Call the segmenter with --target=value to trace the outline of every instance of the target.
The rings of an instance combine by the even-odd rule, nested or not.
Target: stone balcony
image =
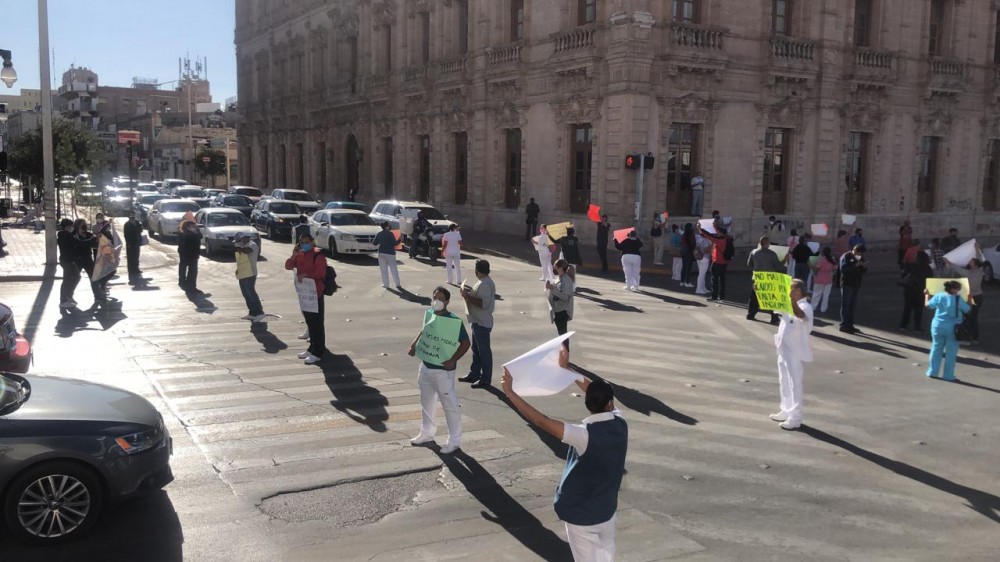
[[[670,48],[691,49],[709,51],[723,51],[724,29],[683,22],[673,22],[668,29]]]
[[[521,62],[521,45],[518,43],[512,43],[510,44],[488,48],[486,52],[488,65],[492,67],[517,64]]]
[[[925,72],[927,87],[933,92],[957,93],[963,91],[968,87],[969,64],[957,59],[938,57],[933,57],[926,61]]]
[[[551,35],[554,47],[554,55],[568,55],[589,53],[594,47],[597,41],[598,31],[597,25],[587,25],[556,33]]]
[[[417,66],[415,67],[408,67],[403,69],[402,76],[404,82],[409,83],[425,80],[427,76],[427,66]]]
[[[462,56],[441,61],[438,65],[438,72],[440,76],[445,76],[464,73],[466,66],[467,58],[463,54]]]
[[[866,47],[855,47],[853,54],[853,60],[851,66],[851,78],[860,83],[868,83],[878,86],[886,86],[897,81],[899,77],[900,67],[900,59],[897,53],[889,50]]]
[[[816,75],[819,68],[816,44],[812,41],[782,36],[772,36],[767,44],[770,71],[773,76],[780,76],[791,77],[801,80],[807,80]]]

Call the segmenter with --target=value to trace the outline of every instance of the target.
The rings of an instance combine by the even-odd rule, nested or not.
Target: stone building
[[[674,220],[689,216],[691,176],[706,178],[705,207],[735,217],[737,234],[745,242],[758,233],[769,215],[779,215],[796,225],[824,222],[836,229],[843,214],[855,214],[870,239],[891,239],[903,218],[909,218],[922,238],[956,225],[962,234],[999,235],[1000,143],[1000,2],[993,0],[378,0],[304,1],[237,0],[236,37],[241,124],[240,149],[247,182],[263,188],[303,188],[332,199],[354,192],[367,203],[391,196],[429,200],[471,228],[503,231],[520,227],[529,196],[542,205],[542,222],[570,219],[583,226],[589,203],[600,205],[618,226],[634,221],[637,172],[623,167],[626,153],[650,153],[656,166],[646,172],[641,201],[642,217],[667,210]]]

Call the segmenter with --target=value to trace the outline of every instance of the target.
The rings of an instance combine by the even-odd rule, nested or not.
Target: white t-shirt
[[[564,423],[564,434],[562,442],[573,447],[579,456],[583,456],[585,454],[589,444],[589,434],[587,430],[586,425],[593,423],[612,420],[616,416],[621,417],[621,413],[617,408],[612,411],[593,414],[584,419],[582,424],[576,424]]]
[[[445,255],[452,256],[459,256],[461,253],[460,243],[462,239],[460,232],[456,230],[454,231],[449,231],[442,236],[442,240],[447,243],[445,250]]]

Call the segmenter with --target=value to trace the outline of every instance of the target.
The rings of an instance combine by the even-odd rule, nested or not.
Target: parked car
[[[352,209],[361,211],[367,214],[369,210],[364,204],[350,201],[332,201],[327,203],[324,208],[327,209]]]
[[[264,196],[263,192],[258,188],[249,186],[231,186],[228,191],[229,194],[246,196],[256,203]]]
[[[132,190],[128,188],[114,188],[106,191],[103,207],[105,214],[109,216],[126,216],[132,212]]]
[[[205,191],[205,190],[198,186],[190,185],[185,185],[187,186],[175,187],[172,191],[171,196],[175,198],[188,199],[196,202],[200,208],[209,207],[211,200]]]
[[[158,191],[159,186],[157,183],[149,182],[139,182],[137,186],[137,191],[156,192]]]
[[[266,232],[270,239],[275,240],[279,237],[287,237],[291,238],[294,225],[298,224],[302,212],[296,203],[280,200],[270,199],[258,202],[251,213],[250,222],[259,232]]]
[[[320,205],[311,194],[303,190],[287,189],[276,189],[271,192],[271,197],[276,200],[280,200],[291,201],[297,204],[304,213],[310,214],[320,209]]]
[[[375,253],[379,249],[374,243],[375,235],[382,229],[368,215],[361,211],[353,209],[334,209],[317,211],[310,219],[310,232],[319,247],[327,249],[330,256],[335,258],[342,254]]]
[[[18,373],[26,373],[32,361],[32,354],[30,342],[17,332],[13,311],[7,306],[0,302],[0,371],[6,371]]]
[[[0,501],[6,523],[13,535],[22,540],[48,544],[83,536],[99,517],[106,501],[115,502],[152,490],[160,489],[174,479],[169,462],[172,451],[172,440],[161,415],[150,402],[138,395],[106,385],[56,377],[0,373],[0,476]]]
[[[214,199],[218,195],[226,192],[226,190],[215,188],[204,188],[203,190],[210,199]]]
[[[186,199],[162,199],[154,203],[147,220],[150,232],[162,238],[166,236],[176,236],[182,218],[187,212],[196,213],[201,209],[196,202]]]
[[[995,273],[995,267],[1000,266],[1000,244],[989,245],[981,248],[984,260],[983,267],[983,274],[984,282],[990,283],[996,280]],[[964,266],[966,264],[960,264]]]
[[[249,218],[254,207],[254,203],[249,197],[242,195],[236,195],[224,193],[216,196],[212,201],[211,206],[217,208],[233,208],[239,210],[248,218]]]
[[[189,182],[185,180],[181,179],[168,178],[161,181],[160,184],[159,191],[166,194],[170,194],[171,190],[176,187],[187,185]]]
[[[259,235],[251,226],[245,215],[238,210],[224,207],[202,209],[195,214],[195,221],[203,236],[202,241],[206,255],[210,256],[216,253],[235,251],[234,238],[239,233],[248,233],[259,246]]]
[[[377,203],[370,214],[371,218],[377,223],[388,222],[393,229],[399,229],[401,234],[408,245],[414,243],[412,236],[412,228],[419,212],[423,212],[425,217],[431,225],[431,240],[425,251],[429,258],[436,259],[440,254],[440,245],[442,237],[454,223],[432,205],[420,202],[410,201],[383,200]]]
[[[140,221],[145,228],[149,229],[148,214],[155,202],[161,200],[170,198],[167,195],[158,193],[155,194],[143,195],[137,198],[134,207],[140,214]]]

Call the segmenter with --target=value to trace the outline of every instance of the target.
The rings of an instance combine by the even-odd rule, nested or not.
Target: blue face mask
[[[306,252],[310,251],[312,248],[312,244],[310,243],[302,243],[301,246],[301,251]]]

